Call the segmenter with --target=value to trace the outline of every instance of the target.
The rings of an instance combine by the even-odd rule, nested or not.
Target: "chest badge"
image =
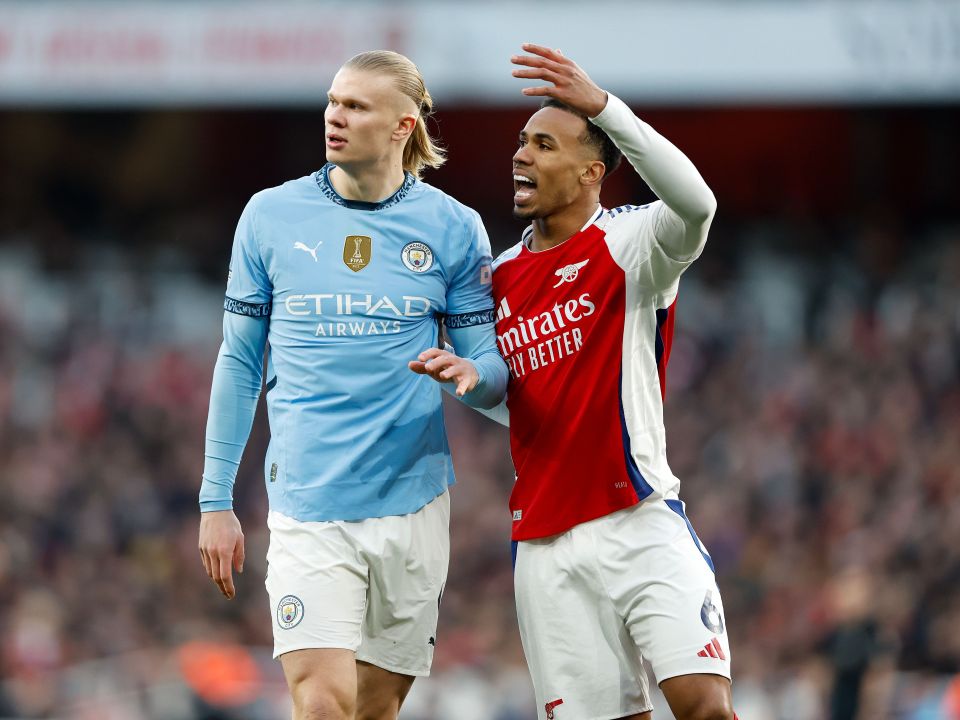
[[[343,261],[346,266],[354,272],[358,272],[364,268],[370,263],[372,255],[372,239],[368,236],[353,235],[345,237],[343,253]]]
[[[555,275],[560,278],[557,284],[552,287],[556,288],[565,283],[574,281],[578,278],[580,270],[590,261],[588,259],[578,263],[569,264],[555,271]]]
[[[429,246],[421,242],[411,242],[404,246],[401,252],[402,261],[409,270],[419,273],[425,272],[431,268],[434,262],[434,255]]]

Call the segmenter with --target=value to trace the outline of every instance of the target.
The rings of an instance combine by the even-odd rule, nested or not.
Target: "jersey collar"
[[[604,208],[598,204],[597,208],[586,223],[582,227],[579,232],[583,232],[600,218],[604,212]],[[522,241],[527,250],[530,250],[530,243],[532,242],[533,228],[531,224],[522,234]]]
[[[416,182],[416,177],[411,173],[404,170],[404,181],[398,190],[392,195],[384,200],[377,202],[370,202],[346,199],[337,193],[329,179],[329,172],[335,166],[331,163],[327,163],[320,170],[315,173],[315,179],[319,188],[327,198],[337,204],[350,209],[373,211],[383,210],[397,204],[405,197]]]

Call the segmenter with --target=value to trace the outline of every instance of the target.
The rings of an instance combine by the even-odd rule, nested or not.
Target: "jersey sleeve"
[[[242,213],[236,229],[230,263],[224,309],[228,312],[249,317],[270,317],[273,287],[265,266],[262,253],[256,235],[256,224],[257,214],[255,197],[250,200]]]
[[[509,370],[497,347],[494,326],[492,322],[447,329],[457,355],[470,359],[478,373],[478,382],[475,388],[463,396],[463,400],[469,405],[479,408],[490,408],[501,402],[505,395],[509,377]]]
[[[267,338],[269,319],[260,317],[256,318],[225,312],[223,322],[223,340],[213,373],[205,443],[205,459],[200,492],[200,507],[202,512],[232,509],[233,488],[243,452],[251,430],[261,389],[263,357]]]
[[[272,296],[272,286],[265,267],[256,234],[255,197],[247,205],[240,217],[234,239],[224,303],[223,340],[214,369],[205,442],[205,461],[200,493],[200,506],[202,511],[226,510],[232,507],[232,490],[243,451],[250,432],[261,388],[263,355],[267,340]]]
[[[481,414],[503,426],[509,427],[509,411],[506,397],[493,407],[487,408],[470,405],[466,402],[464,398],[457,395],[455,391],[455,385],[451,383],[441,383],[442,390],[456,399],[468,405]]]
[[[448,329],[491,323],[494,321],[492,291],[492,260],[490,243],[486,231],[478,214],[471,210],[464,219],[462,255],[454,265],[452,277],[447,291],[445,323]]]
[[[605,222],[608,244],[618,263],[642,285],[652,291],[664,294],[675,288],[681,274],[699,255],[703,248],[716,207],[713,194],[691,161],[674,145],[635,115],[620,99],[608,93],[608,102],[603,111],[591,121],[606,132],[641,177],[660,199],[646,206],[626,206],[609,211]]]
[[[625,271],[630,279],[652,293],[668,295],[675,291],[681,275],[700,255],[702,244],[692,254],[676,256],[659,241],[658,228],[662,231],[664,223],[678,222],[661,200],[642,206],[625,206],[611,209],[597,224],[604,229],[608,245],[615,260]]]

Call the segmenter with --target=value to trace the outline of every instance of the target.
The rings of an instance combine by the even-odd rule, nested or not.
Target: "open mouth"
[[[340,136],[332,133],[326,135],[326,145],[328,149],[341,149],[347,144],[347,140]]]
[[[514,205],[523,205],[530,201],[536,192],[537,184],[535,180],[523,174],[514,173],[513,177],[515,193],[514,200]]]

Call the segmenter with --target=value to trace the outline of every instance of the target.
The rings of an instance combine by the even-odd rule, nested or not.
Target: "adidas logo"
[[[511,313],[506,296],[504,296],[498,306],[496,317],[497,322],[510,317]]]
[[[546,716],[547,720],[554,720],[555,716],[555,708],[563,704],[563,699],[561,698],[545,704]]]
[[[726,657],[720,644],[717,638],[715,636],[704,648],[697,653],[697,657],[709,657],[722,660],[726,660]]]

